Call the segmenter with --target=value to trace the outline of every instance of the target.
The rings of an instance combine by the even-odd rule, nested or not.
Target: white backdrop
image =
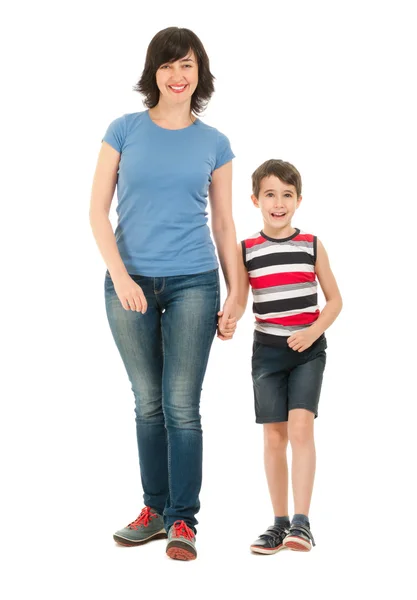
[[[410,586],[416,499],[413,490],[415,471],[414,425],[416,417],[414,379],[415,298],[411,292],[415,278],[414,246],[416,133],[415,36],[411,2],[306,2],[203,2],[75,1],[71,2],[21,2],[4,14],[2,37],[5,91],[2,95],[3,166],[2,289],[2,511],[3,598],[138,598],[240,596],[337,598],[397,596]],[[88,212],[91,184],[101,139],[110,121],[125,113],[143,110],[140,96],[131,90],[142,71],[147,45],[157,31],[173,24],[193,29],[205,44],[216,80],[216,92],[203,119],[229,136],[234,152],[234,214],[239,240],[261,228],[260,215],[250,202],[250,175],[261,162],[274,156],[294,163],[302,174],[304,199],[293,224],[320,237],[326,248],[344,299],[344,311],[328,333],[328,360],[316,428],[318,467],[310,517],[317,545],[309,555],[287,552],[267,557],[250,555],[248,546],[273,520],[263,469],[262,427],[255,424],[250,373],[252,322],[250,303],[232,342],[215,340],[203,389],[204,475],[198,531],[198,560],[188,564],[168,560],[161,540],[140,548],[117,548],[111,534],[135,518],[142,506],[136,446],[132,391],[106,322],[103,293],[105,269],[90,231]]]

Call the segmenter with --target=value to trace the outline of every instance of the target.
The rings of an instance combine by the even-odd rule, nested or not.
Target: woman
[[[131,383],[134,395],[139,458],[145,506],[137,519],[113,535],[119,544],[135,545],[168,535],[167,554],[173,559],[190,560],[196,557],[195,539],[202,469],[202,434],[199,410],[200,393],[211,346],[217,327],[219,339],[228,340],[234,334],[237,286],[236,237],[232,215],[231,190],[233,152],[226,136],[197,118],[215,89],[207,55],[199,38],[191,30],[172,27],[159,32],[149,44],[144,70],[135,90],[144,95],[145,111],[124,115],[111,123],[103,139],[93,184],[90,217],[93,233],[108,269],[105,280],[106,309],[111,330]],[[213,233],[228,293],[223,309],[219,312],[219,284],[218,265],[207,222],[207,195],[210,200]],[[118,225],[114,234],[108,217],[116,182],[118,198]]]

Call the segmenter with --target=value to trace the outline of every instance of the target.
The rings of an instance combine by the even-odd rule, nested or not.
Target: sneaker
[[[309,526],[295,523],[290,526],[288,534],[285,538],[283,543],[285,547],[289,548],[296,551],[302,551],[306,552],[311,550],[312,546],[316,546],[315,545],[314,539],[310,530]]]
[[[183,520],[177,520],[170,528],[168,534],[168,542],[166,552],[170,558],[180,560],[194,560],[197,555],[195,544],[195,533]]]
[[[159,539],[167,537],[163,522],[163,517],[149,507],[145,506],[142,510],[137,519],[124,528],[116,532],[113,536],[114,539],[118,544],[126,546],[134,546],[142,544],[154,539]]]
[[[280,527],[273,525],[267,529],[265,533],[260,535],[258,539],[249,547],[252,552],[263,554],[274,554],[283,549],[284,549],[283,542],[288,533],[288,528]]]

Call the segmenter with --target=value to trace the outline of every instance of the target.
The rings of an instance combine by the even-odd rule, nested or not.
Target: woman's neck
[[[196,118],[191,112],[191,102],[175,105],[171,105],[164,102],[161,98],[157,105],[153,108],[149,109],[149,115],[153,121],[162,126],[175,129],[179,128],[186,127],[195,122]]]

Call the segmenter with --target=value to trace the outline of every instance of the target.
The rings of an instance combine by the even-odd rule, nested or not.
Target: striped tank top
[[[247,270],[253,295],[253,311],[255,315],[255,324],[254,339],[260,343],[276,346],[287,346],[287,338],[293,333],[307,328],[318,319],[320,312],[318,304],[318,287],[315,270],[317,250],[317,237],[297,229],[293,235],[284,239],[270,238],[261,231],[241,242],[244,263]]]

